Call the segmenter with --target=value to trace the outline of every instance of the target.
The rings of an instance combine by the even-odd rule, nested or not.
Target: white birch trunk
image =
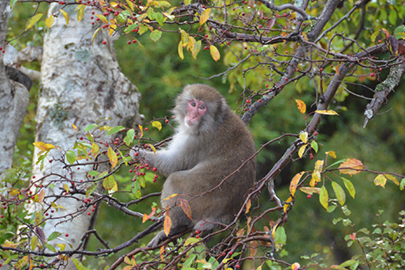
[[[36,119],[37,123],[35,140],[59,146],[65,151],[72,148],[76,139],[84,134],[75,133],[72,123],[80,130],[102,118],[107,118],[102,123],[109,126],[131,126],[141,121],[138,112],[139,92],[121,72],[116,59],[112,40],[106,31],[99,31],[92,45],[92,37],[95,31],[101,24],[91,25],[90,13],[97,10],[86,7],[86,12],[82,21],[78,22],[76,18],[75,5],[68,6],[63,8],[71,17],[67,27],[65,19],[58,10],[63,7],[57,4],[51,4],[48,14],[58,14],[53,25],[45,36],[41,69],[42,87],[39,97]],[[52,217],[67,217],[61,219],[47,220],[44,231],[47,238],[53,231],[61,232],[62,236],[52,242],[55,243],[66,243],[66,248],[75,247],[79,244],[81,236],[89,229],[91,216],[82,215],[73,219],[68,214],[76,212],[83,203],[84,196],[76,196],[79,200],[69,197],[60,198],[56,203],[64,208],[52,213]],[[93,170],[92,166],[86,166],[76,167],[71,171],[66,170],[58,159],[62,158],[60,151],[54,149],[50,152],[42,170],[37,162],[39,151],[36,147],[34,155],[33,168],[34,180],[40,179],[45,175],[52,173],[58,174],[77,181],[86,180],[87,172]],[[54,188],[46,188],[46,195],[58,195],[62,193],[64,181],[59,181]],[[51,180],[60,180],[55,176],[41,180],[45,187]],[[73,263],[69,261],[68,269],[75,269]],[[44,211],[37,207],[35,211]],[[102,44],[105,39],[108,44]]]
[[[0,180],[2,179],[4,171],[11,167],[12,164],[14,151],[19,131],[27,110],[29,99],[28,90],[22,85],[13,81],[9,81],[6,75],[5,68],[3,62],[3,53],[0,52],[0,139]],[[9,1],[0,1],[0,46],[4,48],[7,29],[7,12],[6,10],[9,4]]]

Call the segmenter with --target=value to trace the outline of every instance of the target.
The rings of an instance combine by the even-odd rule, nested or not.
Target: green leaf
[[[154,42],[156,42],[161,38],[162,34],[163,33],[159,30],[155,30],[151,32],[150,37]]]
[[[355,198],[355,189],[351,181],[343,177],[340,178],[343,180],[344,184],[350,195],[354,198]]]
[[[19,0],[11,0],[10,3],[10,7],[13,8],[15,3]]]
[[[118,126],[113,128],[107,132],[107,135],[111,135],[121,131],[125,129],[126,128],[122,126]]]
[[[86,192],[86,198],[87,198],[94,192],[97,187],[97,184],[94,184],[88,188]]]
[[[91,124],[87,126],[84,130],[84,132],[87,132],[92,130],[97,127],[99,126],[96,124]]]
[[[284,227],[278,227],[276,230],[275,234],[274,243],[278,244],[282,244],[282,245],[286,244],[286,241],[287,235],[286,235]]]
[[[69,164],[73,164],[76,160],[76,155],[74,151],[70,150],[69,149],[66,153],[66,158],[69,163]]]
[[[151,8],[148,8],[147,13],[147,15],[150,20],[154,20],[155,18],[155,13],[153,9],[154,8],[149,7]]]
[[[318,151],[318,143],[316,141],[312,141],[311,144],[312,150],[313,148],[316,154]]]
[[[404,177],[401,181],[400,186],[399,186],[401,191],[404,190],[405,186],[405,179]]]
[[[321,190],[320,191],[319,200],[322,206],[327,210],[328,208],[328,199],[329,199],[327,190],[326,190],[325,186],[322,186]]]
[[[341,205],[344,205],[346,198],[345,193],[343,189],[340,185],[333,181],[332,182],[332,187],[338,200]]]
[[[392,25],[396,25],[397,19],[398,15],[397,17],[397,11],[396,13],[395,9],[391,9],[389,12],[389,18],[388,16],[389,21]]]
[[[55,252],[56,252],[56,249],[50,244],[45,244],[45,245],[50,251]]]
[[[394,35],[396,35],[400,33],[405,32],[405,25],[401,25],[397,27],[394,31]]]
[[[142,188],[145,188],[146,184],[145,178],[143,175],[138,177],[138,182]]]
[[[103,180],[103,186],[106,190],[110,190],[113,189],[116,184],[116,182],[113,175],[111,175],[109,176]]]
[[[155,16],[156,21],[160,24],[159,25],[163,27],[164,22],[165,18],[163,15],[164,14],[158,13],[156,13]]]
[[[141,25],[140,27],[139,25],[139,29],[138,34],[141,35],[150,29],[145,25]]]
[[[127,135],[126,136],[123,140],[126,144],[127,145],[129,146],[133,141],[134,139],[135,133],[134,129],[131,129],[127,131]]]
[[[31,18],[27,21],[25,30],[27,30],[31,28],[40,20],[43,15],[44,14],[37,14]]]
[[[47,240],[48,242],[53,240],[60,236],[62,234],[59,232],[56,231],[52,232],[50,236],[49,236]]]

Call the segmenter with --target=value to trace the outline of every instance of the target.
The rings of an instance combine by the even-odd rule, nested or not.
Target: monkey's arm
[[[155,167],[159,173],[167,177],[172,173],[177,171],[184,170],[187,165],[182,160],[177,157],[177,154],[172,151],[168,150],[160,150],[155,153],[139,149],[140,150],[136,150],[132,149],[130,153],[131,158],[136,162],[148,163],[150,167]]]

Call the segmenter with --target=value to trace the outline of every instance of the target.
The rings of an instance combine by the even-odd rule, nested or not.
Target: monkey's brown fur
[[[200,84],[186,86],[183,91],[176,99],[176,105],[173,111],[176,121],[180,124],[177,131],[167,150],[161,150],[154,154],[149,152],[143,153],[144,158],[162,174],[167,177],[162,189],[161,202],[163,210],[168,207],[172,225],[170,230],[169,237],[191,228],[202,231],[210,231],[222,224],[228,224],[234,220],[254,183],[255,177],[255,162],[253,158],[235,173],[242,163],[252,157],[256,151],[249,131],[240,118],[231,111],[222,95],[212,87]],[[187,102],[191,100],[203,101],[207,109],[196,126],[187,125],[185,118],[188,112]],[[180,199],[186,199],[191,209],[192,220],[189,219],[178,203]],[[167,238],[162,230],[155,237],[148,245],[154,247]],[[173,194],[179,194],[170,200],[163,200]],[[233,173],[234,174],[220,184],[223,179]]]

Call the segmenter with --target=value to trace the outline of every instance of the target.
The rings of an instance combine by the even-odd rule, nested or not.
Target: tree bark
[[[33,164],[33,174],[46,189],[46,196],[59,196],[63,191],[63,184],[72,181],[86,180],[87,172],[93,170],[93,166],[77,166],[72,169],[66,168],[63,163],[57,161],[63,158],[64,151],[71,149],[78,138],[86,135],[79,132],[88,125],[96,122],[102,125],[115,126],[120,125],[131,127],[141,122],[138,112],[140,95],[136,88],[121,72],[116,58],[112,40],[107,31],[99,31],[92,43],[92,37],[99,25],[93,26],[90,13],[98,10],[87,7],[82,22],[77,22],[76,5],[63,6],[53,3],[50,7],[48,16],[56,15],[55,22],[45,35],[43,50],[43,58],[41,67],[42,89],[39,95],[37,111],[37,122],[35,140],[61,147],[62,151],[58,149],[51,150],[41,169],[41,163],[37,163],[39,155],[39,148],[35,149]],[[73,219],[70,215],[78,210],[83,204],[84,196],[80,195],[71,196],[69,195],[54,202],[59,206],[64,206],[51,215],[58,218],[47,220],[44,231],[47,238],[54,230],[63,234],[53,241],[53,244],[60,243],[66,244],[66,248],[77,247],[83,234],[88,230],[90,225],[91,215],[81,215]],[[61,8],[69,14],[70,18],[68,26],[60,11]],[[56,176],[42,178],[51,173],[58,174],[70,180],[68,182]],[[43,211],[42,205],[36,204],[31,207],[31,211]],[[73,263],[69,262],[67,269],[76,269]],[[54,201],[55,197],[46,197],[45,202]],[[52,180],[55,185],[52,189],[47,186]],[[72,125],[77,126],[77,133]],[[106,136],[100,139],[106,141]],[[103,44],[104,39],[107,43]]]
[[[6,176],[3,174],[12,164],[14,151],[18,135],[19,130],[22,124],[28,106],[29,98],[27,89],[21,84],[13,81],[9,81],[6,75],[5,67],[3,63],[3,58],[4,54],[0,52],[0,139],[0,180]],[[8,18],[7,13],[7,8],[9,4],[9,1],[0,1],[0,46],[4,48],[5,46],[5,41],[7,30],[7,22]]]

